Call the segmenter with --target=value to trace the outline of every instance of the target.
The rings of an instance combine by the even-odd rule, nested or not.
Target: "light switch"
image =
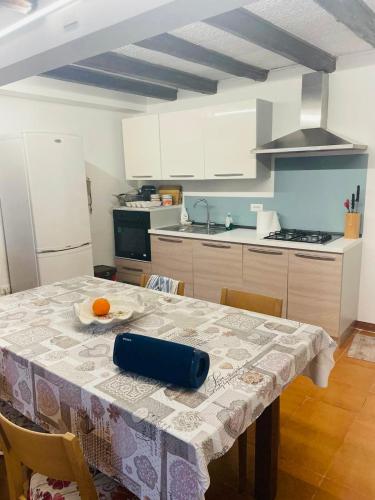
[[[250,203],[250,211],[254,212],[263,211],[263,204],[256,204],[252,203],[251,205]]]

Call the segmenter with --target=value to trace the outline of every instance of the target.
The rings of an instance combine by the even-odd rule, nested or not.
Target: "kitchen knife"
[[[354,212],[355,206],[355,195],[356,194],[352,193],[351,204],[351,212]]]
[[[358,212],[359,207],[360,193],[360,185],[357,185],[355,205],[355,212]]]

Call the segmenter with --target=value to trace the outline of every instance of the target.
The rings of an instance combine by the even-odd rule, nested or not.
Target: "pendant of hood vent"
[[[362,151],[367,149],[366,145],[360,144],[345,138],[327,130],[328,94],[328,81],[329,75],[323,72],[316,72],[306,74],[302,76],[302,90],[300,123],[301,129],[281,137],[252,150],[253,153],[264,154],[289,154],[305,152],[314,153],[312,152],[336,151],[340,152],[351,151]]]

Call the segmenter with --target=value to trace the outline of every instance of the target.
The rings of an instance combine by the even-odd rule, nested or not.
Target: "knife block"
[[[349,239],[359,239],[361,214],[357,212],[355,213],[346,213],[345,216],[345,223],[344,238]]]

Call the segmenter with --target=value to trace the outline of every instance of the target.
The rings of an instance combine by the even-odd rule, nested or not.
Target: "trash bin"
[[[97,265],[95,266],[94,267],[94,276],[99,278],[111,280],[116,280],[116,268],[111,266],[105,265]]]

